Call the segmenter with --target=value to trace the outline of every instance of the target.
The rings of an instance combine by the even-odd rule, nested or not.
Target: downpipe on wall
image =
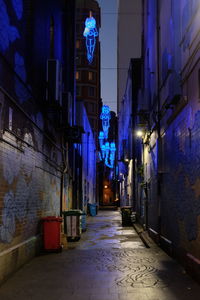
[[[161,124],[160,101],[160,0],[157,0],[156,7],[156,22],[157,50],[157,125],[156,123],[158,137],[157,142],[157,164],[158,162],[157,169],[157,207],[158,227],[158,241],[160,244],[161,228],[161,176],[160,172],[162,157],[161,158],[162,152],[162,147],[161,142],[162,144],[161,135]]]

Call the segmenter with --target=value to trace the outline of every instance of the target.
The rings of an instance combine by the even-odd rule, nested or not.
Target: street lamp
[[[145,133],[141,130],[139,128],[136,132],[136,136],[138,137],[142,137],[144,134]]]

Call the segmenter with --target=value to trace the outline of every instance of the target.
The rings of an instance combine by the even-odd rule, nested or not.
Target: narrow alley
[[[0,291],[0,300],[11,300],[15,299],[24,300],[44,300],[42,299],[57,300],[140,300],[171,300],[178,299],[182,300],[191,299],[199,299],[200,286],[188,276],[181,266],[179,265],[153,243],[150,248],[146,247],[132,227],[121,227],[121,217],[119,211],[105,211],[99,211],[97,216],[88,218],[87,230],[78,242],[70,242],[67,249],[61,252],[63,253],[42,255],[34,259],[23,267],[1,286]]]

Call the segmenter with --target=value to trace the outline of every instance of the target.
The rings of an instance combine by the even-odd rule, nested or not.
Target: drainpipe
[[[161,196],[160,186],[161,184],[161,180],[159,170],[160,172],[161,154],[161,135],[160,116],[160,110],[161,106],[160,101],[160,4],[160,0],[157,0],[156,14],[156,18],[157,42],[157,125],[158,143],[157,160],[158,164],[157,169],[157,195],[158,207],[157,211],[158,219],[158,233],[159,239],[160,241],[161,229],[161,210],[160,206]]]
[[[62,155],[63,165],[63,169],[61,175],[60,193],[60,216],[62,216],[63,208],[63,196],[64,192],[63,194],[64,184],[64,177],[67,172],[67,162],[65,160],[64,146],[63,139],[63,135],[61,138]],[[67,146],[66,149],[66,155],[68,155],[67,150]]]

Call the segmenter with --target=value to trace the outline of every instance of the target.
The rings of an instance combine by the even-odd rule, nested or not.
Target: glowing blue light
[[[105,147],[106,152],[106,156],[108,156],[110,148],[109,146],[109,142],[106,142]]]
[[[83,35],[86,39],[87,57],[89,63],[91,64],[93,60],[94,53],[96,42],[96,38],[98,35],[98,33],[96,27],[96,20],[90,15],[90,17],[85,19],[85,28],[83,34]]]
[[[110,126],[110,122],[109,122],[111,118],[110,111],[110,110],[109,106],[105,105],[103,105],[102,110],[100,117],[100,118],[102,121],[102,125],[104,133],[106,140],[108,137],[108,131]]]
[[[109,106],[105,105],[103,105],[102,110],[102,114],[101,112],[100,119],[102,120],[106,119],[110,119],[111,118],[110,115],[110,110]]]
[[[110,125],[109,121],[111,120],[110,110],[109,106],[105,105],[102,107],[102,111],[100,117],[100,118],[102,121],[102,125],[103,129],[104,130],[99,132],[99,142],[101,150],[102,155],[101,156],[102,160],[104,160],[105,165],[110,168],[114,168],[115,154],[116,150],[116,146],[114,142],[109,143],[107,139],[108,139],[108,132]]]
[[[102,131],[100,131],[99,134],[99,138],[100,148],[103,144],[104,136],[104,132]]]
[[[116,147],[114,142],[110,143],[110,163],[113,169],[114,166],[114,162],[115,158]]]
[[[104,138],[104,133],[105,132],[101,131],[99,133],[99,140],[103,140]]]
[[[102,156],[100,151],[98,152],[99,158],[99,160],[102,161]]]
[[[111,152],[115,152],[116,151],[116,147],[114,142],[110,143],[110,150]]]
[[[105,145],[102,145],[101,149],[102,153],[102,157],[104,160],[105,156],[106,150],[105,152],[106,148],[105,150]]]

